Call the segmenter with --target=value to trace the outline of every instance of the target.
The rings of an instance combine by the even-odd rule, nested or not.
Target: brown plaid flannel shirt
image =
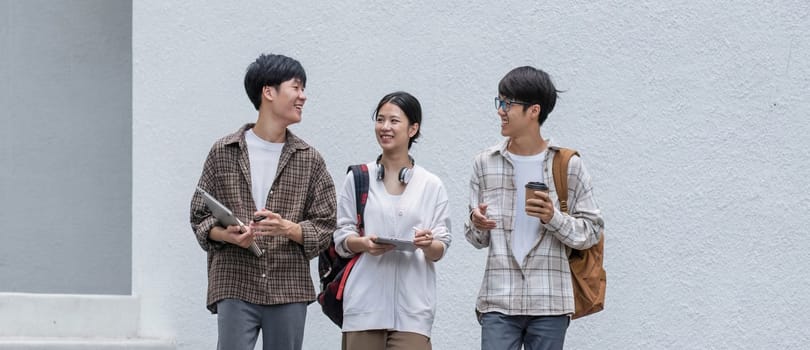
[[[226,298],[233,298],[260,305],[268,305],[301,302],[311,302],[315,300],[315,291],[310,273],[309,262],[328,246],[336,226],[336,194],[333,181],[320,154],[314,149],[287,129],[286,138],[279,161],[277,174],[266,200],[266,208],[279,214],[286,219],[301,225],[304,245],[282,237],[261,236],[256,238],[258,246],[266,252],[258,259],[248,250],[234,245],[213,241],[208,238],[210,229],[218,223],[205,205],[200,194],[196,190],[191,202],[190,222],[199,244],[208,254],[208,284],[207,307],[212,313],[216,313],[216,302]],[[198,185],[231,209],[242,222],[248,223],[256,210],[251,191],[251,180],[249,161],[244,133],[254,125],[248,123],[235,133],[226,136],[214,143],[207,157]]]

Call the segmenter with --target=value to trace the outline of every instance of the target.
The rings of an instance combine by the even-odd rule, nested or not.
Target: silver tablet
[[[234,216],[232,211],[214,198],[214,197],[198,186],[197,189],[201,194],[206,205],[221,224],[225,226],[238,226],[243,227],[244,225],[238,218]],[[259,247],[255,240],[248,248],[256,257],[262,256],[264,252]]]
[[[221,224],[226,227],[229,226],[243,226],[240,220],[234,216],[232,211],[214,198],[214,197],[204,190],[197,186],[197,190],[202,194],[204,202]]]
[[[379,237],[375,240],[375,244],[387,244],[395,246],[395,250],[413,251],[417,248],[412,240],[405,240],[393,238]]]

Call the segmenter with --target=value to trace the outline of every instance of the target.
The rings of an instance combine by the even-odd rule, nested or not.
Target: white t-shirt
[[[249,158],[251,179],[251,191],[257,210],[264,209],[268,194],[275,178],[281,153],[284,143],[274,143],[266,141],[258,137],[251,128],[245,132],[245,138],[247,145]]]
[[[524,259],[539,238],[541,222],[538,218],[527,215],[525,211],[525,184],[532,181],[543,182],[543,163],[546,151],[544,151],[538,154],[529,156],[521,156],[509,153],[509,157],[514,165],[514,182],[516,189],[516,196],[514,224],[511,239],[511,243],[513,254],[519,265],[523,265]]]

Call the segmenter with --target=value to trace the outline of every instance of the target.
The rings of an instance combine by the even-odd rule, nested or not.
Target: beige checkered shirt
[[[481,231],[472,226],[469,216],[465,223],[465,237],[476,248],[490,247],[483,281],[478,296],[476,308],[480,313],[497,312],[509,315],[530,315],[535,316],[571,314],[574,310],[572,282],[567,258],[571,248],[584,249],[598,243],[603,225],[601,214],[592,194],[591,179],[579,157],[574,157],[570,160],[568,172],[569,216],[560,212],[551,169],[552,159],[558,148],[549,142],[549,150],[544,161],[543,177],[550,190],[550,195],[555,204],[555,213],[549,223],[541,225],[539,237],[520,266],[511,252],[511,238],[515,213],[516,188],[523,190],[523,185],[517,186],[514,182],[514,169],[506,150],[508,139],[499,144],[484,150],[475,157],[470,185],[469,211],[473,210],[480,203],[488,203],[487,216],[497,222],[497,228],[487,231]]]

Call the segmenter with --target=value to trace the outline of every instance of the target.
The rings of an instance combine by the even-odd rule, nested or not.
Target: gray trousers
[[[297,303],[274,305],[257,305],[235,299],[225,299],[217,303],[218,342],[217,350],[253,350],[260,330],[262,331],[263,350],[275,349],[286,350],[301,350],[302,346],[307,307],[307,303]]]

